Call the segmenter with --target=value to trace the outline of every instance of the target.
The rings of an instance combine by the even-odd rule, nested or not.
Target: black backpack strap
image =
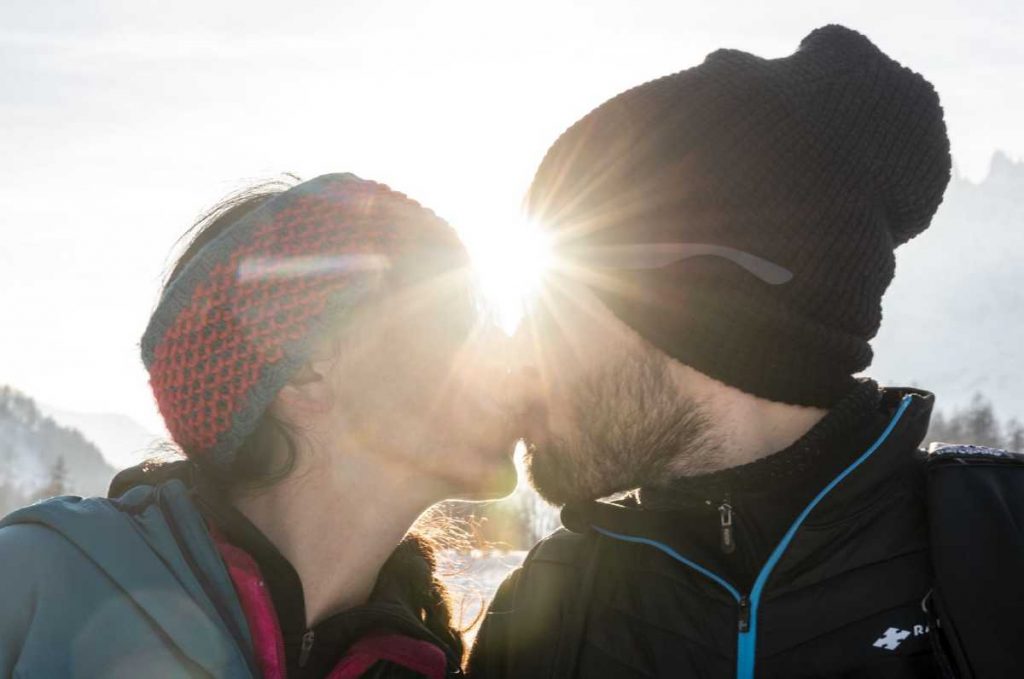
[[[935,617],[932,634],[942,633],[935,641],[939,664],[948,663],[960,679],[982,679],[1016,676],[1024,665],[1024,489],[1024,455],[979,446],[932,444],[926,464],[927,496],[932,563],[935,575],[935,586],[926,610]]]
[[[934,588],[927,593],[922,603],[922,608],[925,614],[930,632],[929,639],[938,671],[938,679],[961,679],[961,675],[955,668],[965,665],[961,649],[953,647],[951,638],[945,634],[938,610]]]

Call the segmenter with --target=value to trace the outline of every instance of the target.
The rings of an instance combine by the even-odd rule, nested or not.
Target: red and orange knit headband
[[[454,231],[433,213],[388,187],[347,174],[329,174],[304,182],[270,200],[229,227],[200,250],[166,288],[141,340],[142,356],[159,409],[173,438],[190,457],[200,456],[227,465],[282,386],[307,357],[310,342],[325,323],[347,313],[375,287],[383,270],[421,239],[447,242],[460,249]]]

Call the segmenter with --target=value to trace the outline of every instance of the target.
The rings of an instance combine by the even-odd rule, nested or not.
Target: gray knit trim
[[[196,287],[208,278],[213,267],[229,258],[238,246],[249,240],[253,228],[291,205],[297,198],[319,192],[328,184],[339,182],[368,183],[350,172],[322,175],[298,185],[269,200],[266,204],[228,227],[216,238],[202,248],[186,265],[176,278],[164,291],[151,317],[140,343],[141,356],[148,371],[154,361],[155,350],[176,318],[190,303]]]

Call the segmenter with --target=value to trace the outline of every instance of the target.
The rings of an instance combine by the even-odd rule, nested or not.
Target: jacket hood
[[[184,483],[173,478],[157,485],[135,485],[117,499],[58,497],[17,510],[0,521],[0,527],[19,524],[39,524],[63,536],[109,577],[153,622],[184,655],[215,676],[244,676],[251,673],[251,642],[245,618],[225,568]]]

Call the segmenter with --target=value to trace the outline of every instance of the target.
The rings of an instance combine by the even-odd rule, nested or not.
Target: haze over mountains
[[[0,515],[23,503],[44,495],[66,493],[89,495],[104,494],[114,469],[104,458],[99,449],[75,429],[62,426],[42,413],[31,398],[8,387],[0,387]],[[45,490],[56,482],[58,488],[51,493]]]
[[[38,403],[39,411],[64,426],[79,430],[84,436],[101,450],[105,459],[116,468],[120,469],[139,463],[152,451],[154,444],[160,440],[159,435],[150,431],[128,416],[117,413],[85,413],[58,409],[43,403]]]
[[[1004,153],[995,153],[987,179],[977,184],[954,177],[931,228],[898,250],[896,277],[884,300],[882,329],[873,343],[876,361],[866,373],[886,384],[917,385],[936,393],[936,408],[945,411],[968,404],[977,391],[992,401],[999,417],[1024,419],[1024,162],[1013,162]]]

